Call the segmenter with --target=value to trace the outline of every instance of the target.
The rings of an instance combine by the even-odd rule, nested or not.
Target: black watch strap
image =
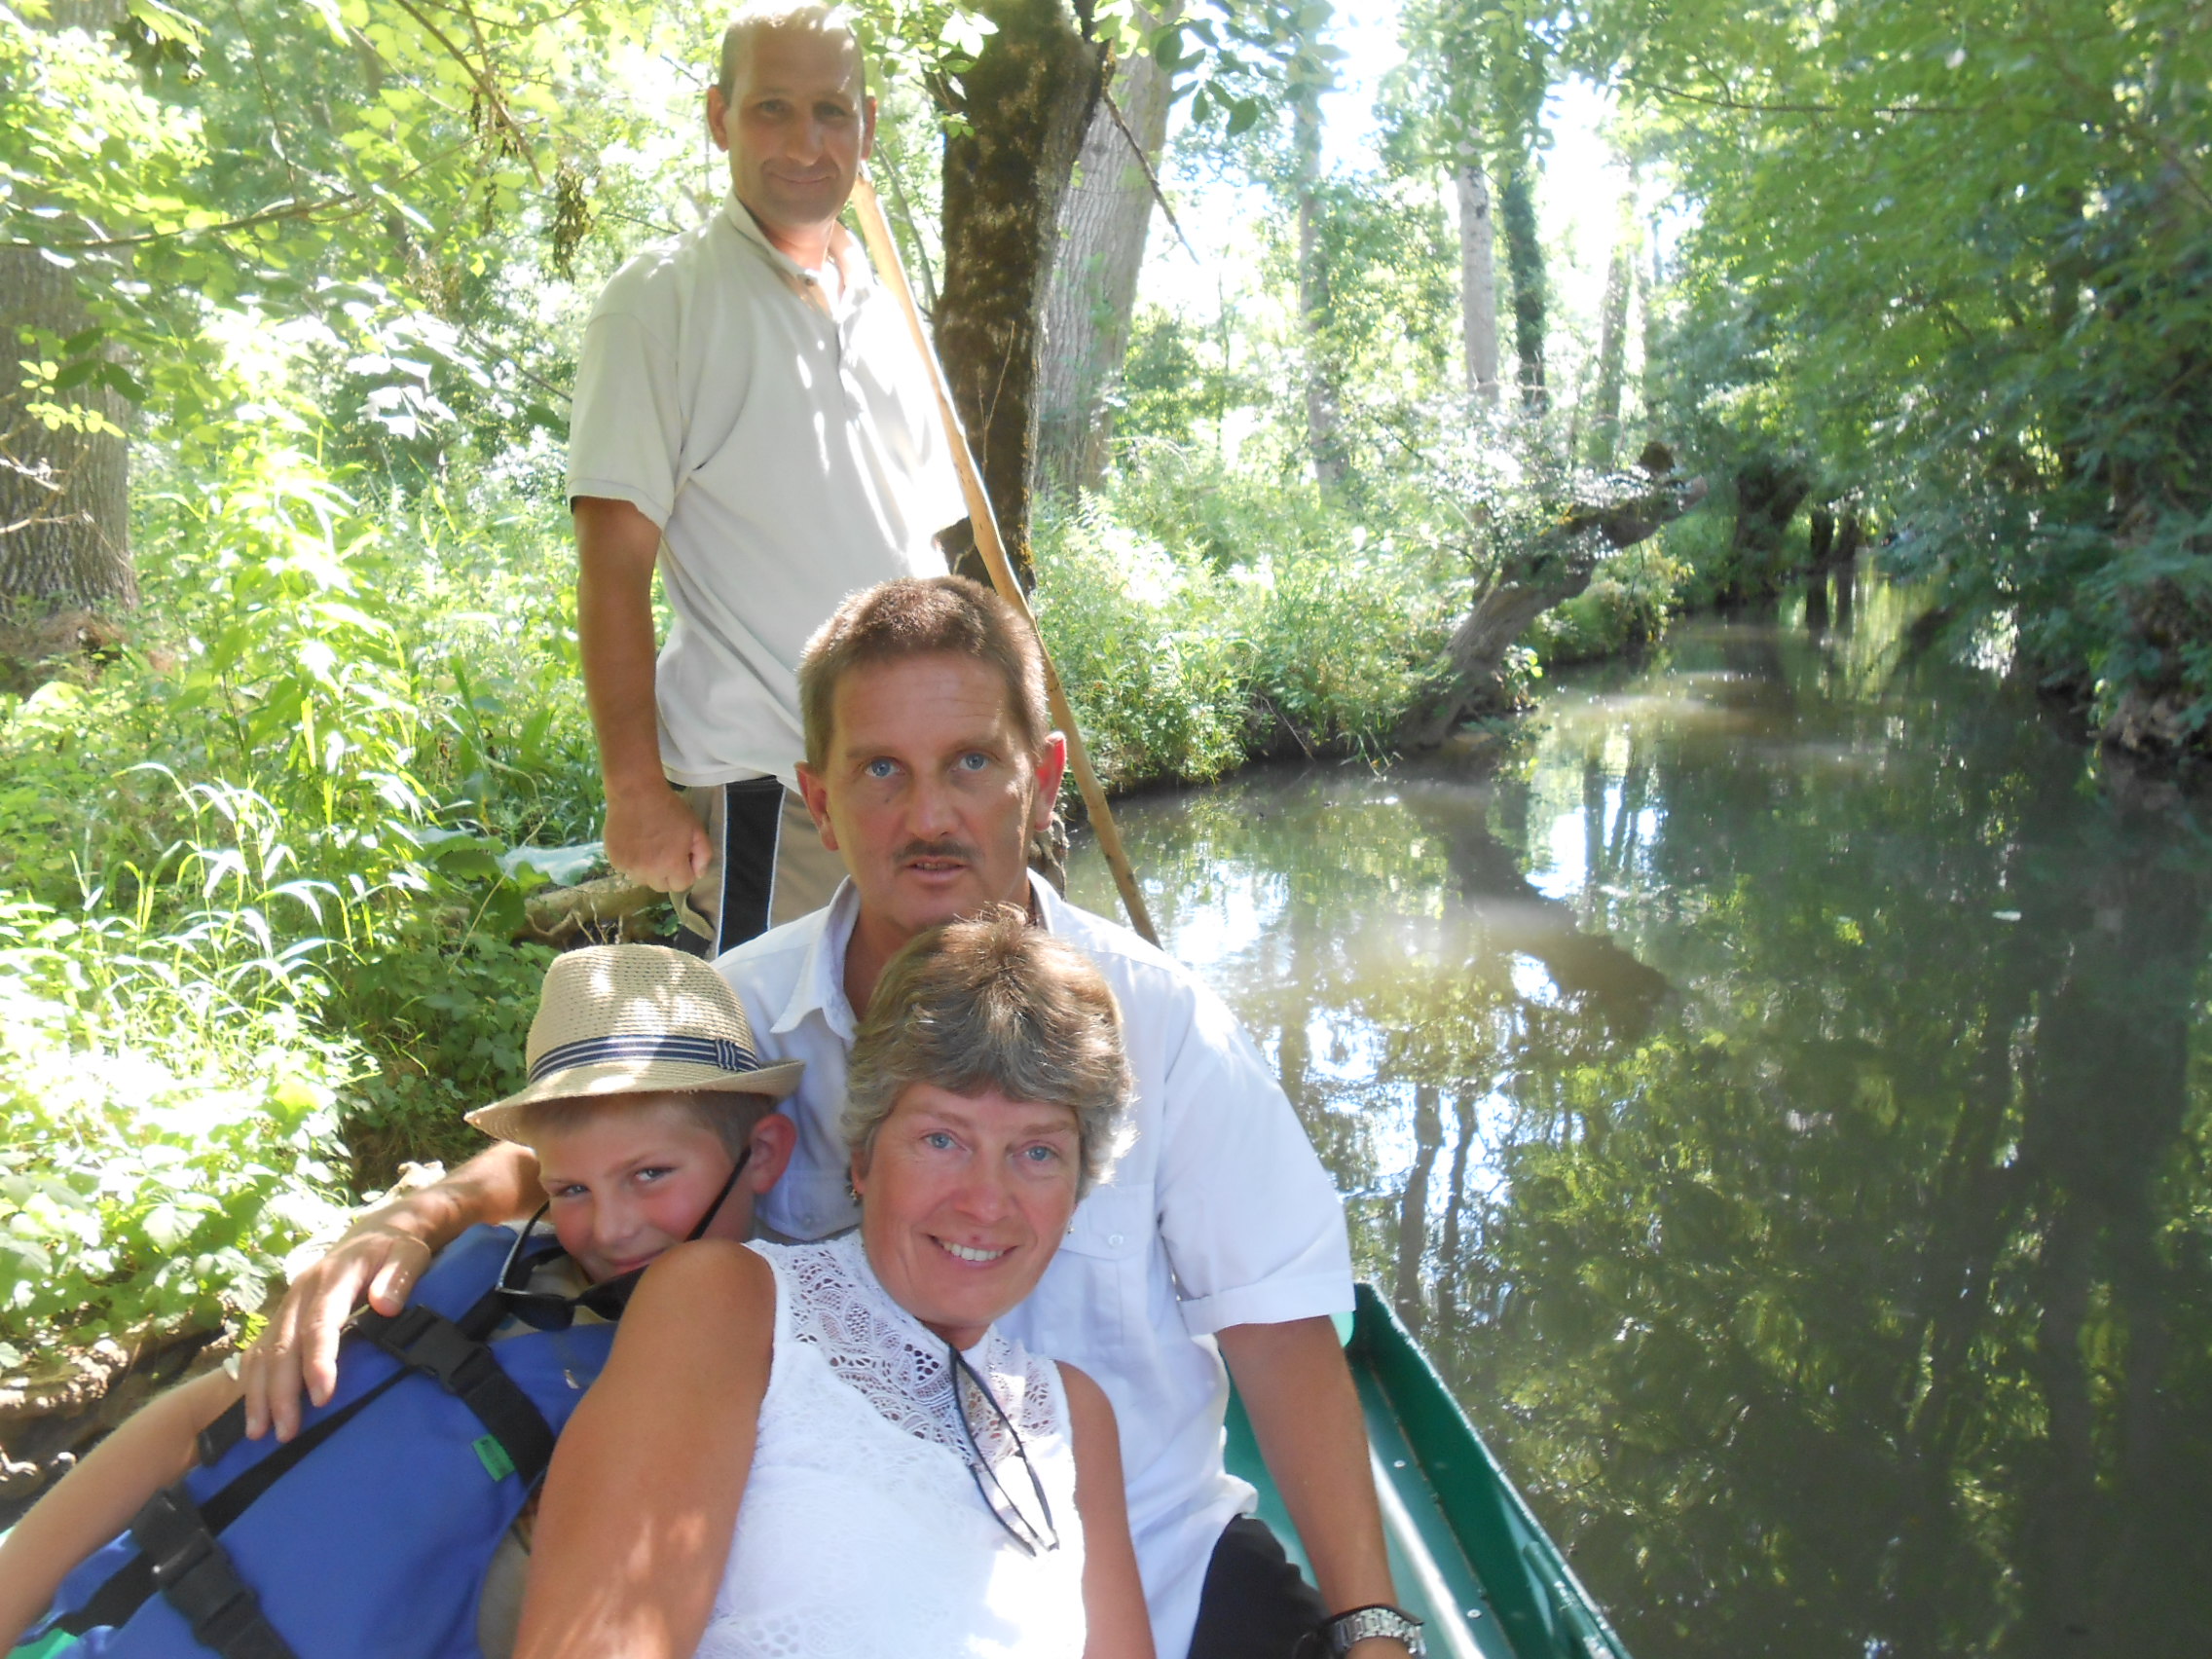
[[[1320,1627],[1330,1654],[1341,1657],[1359,1641],[1380,1636],[1399,1641],[1415,1659],[1422,1659],[1426,1649],[1421,1636],[1422,1621],[1390,1604],[1379,1604],[1350,1609],[1333,1616]]]

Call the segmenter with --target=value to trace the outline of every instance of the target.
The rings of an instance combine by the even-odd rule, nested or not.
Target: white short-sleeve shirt
[[[586,326],[576,384],[570,446],[569,495],[628,500],[663,531],[659,569],[675,619],[655,672],[662,759],[668,777],[688,786],[774,773],[793,786],[802,744],[794,671],[804,643],[849,594],[895,577],[944,573],[933,537],[966,513],[931,386],[903,320],[841,228],[834,232],[844,282],[834,304],[826,304],[819,277],[772,246],[734,194],[706,225],[635,256],[609,282]]]
[[[1132,1530],[1161,1655],[1187,1651],[1210,1553],[1228,1521],[1252,1507],[1253,1491],[1222,1465],[1228,1380],[1212,1334],[1235,1324],[1280,1322],[1346,1311],[1353,1306],[1349,1253],[1341,1201],[1285,1095],[1227,1007],[1187,970],[1124,928],[1066,903],[1047,883],[1031,880],[1041,924],[1087,951],[1121,1003],[1135,1089],[1132,1143],[1111,1177],[1079,1204],[1069,1235],[1034,1293],[997,1325],[1033,1352],[1077,1365],[1104,1387],[1118,1415]],[[859,898],[848,881],[828,907],[736,947],[717,964],[745,1004],[764,1063],[799,1058],[808,1065],[798,1092],[783,1105],[799,1126],[792,1167],[757,1206],[766,1225],[793,1238],[816,1238],[857,1223],[838,1123],[855,1022],[841,980]]]

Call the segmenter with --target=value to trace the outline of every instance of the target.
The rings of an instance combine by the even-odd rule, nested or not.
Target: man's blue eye
[[[1059,1160],[1058,1150],[1048,1145],[1038,1144],[1024,1149],[1024,1154],[1031,1161],[1041,1163]]]
[[[990,765],[990,756],[981,752],[971,752],[960,758],[958,764],[969,771],[979,771]]]
[[[939,1130],[927,1132],[924,1137],[925,1144],[935,1149],[942,1150],[948,1149],[954,1145],[953,1137],[947,1132]]]
[[[867,776],[878,779],[886,779],[892,776],[896,769],[895,763],[884,757],[868,761],[864,769]]]

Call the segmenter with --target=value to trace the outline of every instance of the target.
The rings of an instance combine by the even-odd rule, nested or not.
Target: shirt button
[[[1119,1247],[1124,1241],[1124,1235],[1120,1234],[1109,1235],[1107,1241],[1110,1246]]]

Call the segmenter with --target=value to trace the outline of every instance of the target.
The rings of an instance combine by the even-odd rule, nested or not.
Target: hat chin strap
[[[714,1198],[684,1240],[690,1242],[700,1240],[712,1225],[750,1161],[753,1151],[750,1141],[736,1161],[730,1173]]]

